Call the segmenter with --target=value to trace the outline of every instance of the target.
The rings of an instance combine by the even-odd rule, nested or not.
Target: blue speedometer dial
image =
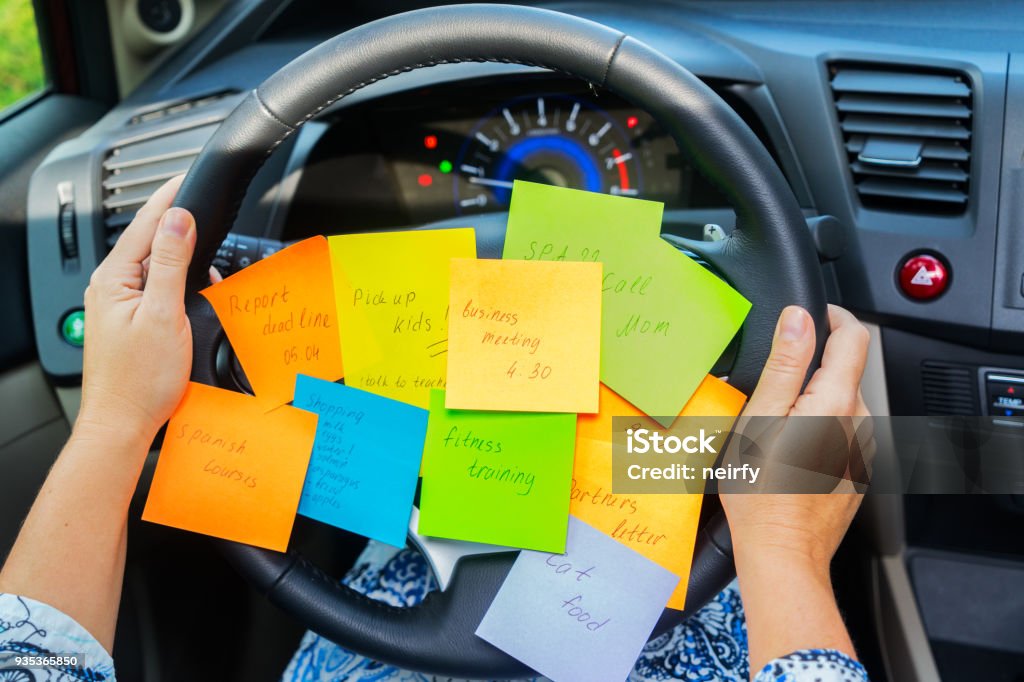
[[[606,112],[573,97],[551,95],[519,98],[503,104],[478,121],[464,142],[455,163],[454,201],[457,214],[466,214],[507,209],[514,180],[518,179],[597,192],[634,196],[641,192],[641,171],[627,132]]]

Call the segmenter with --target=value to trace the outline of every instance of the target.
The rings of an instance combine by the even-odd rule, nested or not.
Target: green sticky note
[[[576,414],[450,410],[445,408],[445,391],[436,389],[431,392],[430,407],[422,468],[422,482],[418,533],[423,535],[559,553],[565,551],[575,438]]]
[[[590,261],[604,262],[601,367],[601,380],[646,414],[669,421],[678,415],[742,324],[751,305],[741,294],[659,237],[663,207],[660,203],[517,181],[514,185],[503,255],[504,259]]]

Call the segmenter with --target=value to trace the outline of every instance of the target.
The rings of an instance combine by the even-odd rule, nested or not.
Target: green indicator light
[[[82,347],[84,343],[85,327],[85,317],[84,310],[76,310],[69,313],[65,316],[61,325],[61,333],[64,340],[71,345],[78,347]]]
[[[453,166],[451,162],[447,160],[442,160],[439,165],[439,169],[442,173],[446,174],[452,172]]]

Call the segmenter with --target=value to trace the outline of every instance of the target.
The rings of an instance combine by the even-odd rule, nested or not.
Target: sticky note
[[[648,415],[670,419],[679,413],[742,324],[751,304],[723,281],[660,238],[662,207],[660,203],[517,181],[513,190],[503,256],[507,259],[523,259],[533,261],[598,261],[604,264],[602,287],[603,297],[601,380]]]
[[[637,421],[637,428],[662,429],[639,410],[602,384],[600,412],[596,415],[579,415],[577,426],[577,438],[570,506],[570,513],[676,574],[680,579],[666,606],[680,610],[684,608],[703,495],[697,494],[656,495],[612,494],[612,417],[634,417]],[[736,417],[746,401],[743,394],[716,377],[708,375],[679,415],[688,417],[709,416]]]
[[[296,376],[300,373],[331,381],[341,378],[343,370],[327,240],[322,237],[314,237],[293,245],[248,267],[201,292],[213,306],[258,401],[266,411],[290,401]]]
[[[409,527],[409,539],[421,552],[430,566],[440,590],[445,591],[452,580],[457,565],[463,557],[476,555],[519,551],[510,547],[424,536],[419,533],[419,510],[413,506]]]
[[[635,417],[639,428],[661,428],[658,423],[649,417],[641,410],[602,383],[600,389],[600,408],[597,414],[582,414],[577,417],[577,438],[583,438],[613,441],[613,427],[612,418],[617,417]],[[746,400],[746,396],[726,382],[711,375],[706,375],[695,392],[688,401],[677,417],[705,417],[712,416],[735,417],[741,412]]]
[[[601,313],[601,263],[567,263],[453,259],[451,265],[451,320],[449,340],[447,407],[458,409],[554,412],[596,412],[598,407]]]
[[[268,412],[251,396],[191,382],[168,425],[142,518],[148,521],[282,552],[286,550],[300,497],[316,429],[317,416],[286,405]]]
[[[470,228],[453,229],[353,234],[329,237],[329,242],[347,385],[425,408],[429,406],[429,396],[431,388],[446,388],[450,258],[476,258],[475,232]]]
[[[434,390],[431,394],[430,414],[423,457],[419,533],[423,535],[497,545],[560,552],[564,550],[575,435],[575,414],[466,411],[446,409],[444,391]]]
[[[477,635],[556,682],[626,680],[646,643],[678,578],[670,572],[580,521],[571,518],[565,555],[527,551],[520,554],[476,631]]]
[[[301,375],[296,380],[294,407],[316,413],[319,417],[312,453],[298,510],[304,516],[399,547],[404,547],[417,480],[427,423],[427,410],[349,387]]]

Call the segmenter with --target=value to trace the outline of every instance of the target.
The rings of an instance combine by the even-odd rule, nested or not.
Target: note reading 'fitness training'
[[[449,336],[447,407],[459,409],[555,412],[597,412],[598,406],[601,306],[601,265],[597,263],[557,263],[515,260],[451,260],[451,320]]]
[[[211,303],[243,368],[258,401],[265,411],[291,401],[296,375],[300,373],[331,381],[339,379],[343,374],[340,344],[327,241],[324,237],[314,237],[291,246],[250,266],[201,292]]]
[[[432,388],[445,388],[448,356],[449,278],[451,258],[474,258],[476,254],[475,232],[470,228],[357,234],[331,236],[329,241],[347,385],[425,408]]]
[[[525,551],[520,554],[476,631],[477,635],[556,682],[626,680],[678,579],[675,575],[577,519],[570,519],[566,553],[560,554]]]
[[[559,552],[564,550],[573,459],[576,415],[571,414],[520,413],[450,410],[446,408],[444,392],[436,389],[432,394],[423,462],[419,533],[423,535],[514,547]]]
[[[577,438],[571,494],[570,513],[676,574],[680,579],[667,604],[668,608],[684,608],[702,500],[702,494],[649,495],[637,494],[612,494],[612,417],[634,417],[639,428],[659,429],[656,422],[602,384],[599,415],[580,415],[577,424]],[[734,417],[739,414],[745,401],[744,394],[709,374],[679,416],[717,416]]]
[[[427,422],[427,410],[349,387],[301,375],[296,382],[294,406],[315,413],[319,416],[312,454],[298,511],[302,515],[399,547],[404,547],[419,468]]]
[[[604,263],[601,376],[601,380],[647,414],[670,417],[677,415],[738,330],[751,304],[730,286],[660,238],[662,207],[660,203],[515,181],[504,248],[504,258],[549,261],[596,261]]]
[[[279,551],[286,550],[298,505],[316,429],[317,416],[285,405],[267,413],[252,396],[195,383],[190,383],[168,426],[142,518],[148,521]]]

